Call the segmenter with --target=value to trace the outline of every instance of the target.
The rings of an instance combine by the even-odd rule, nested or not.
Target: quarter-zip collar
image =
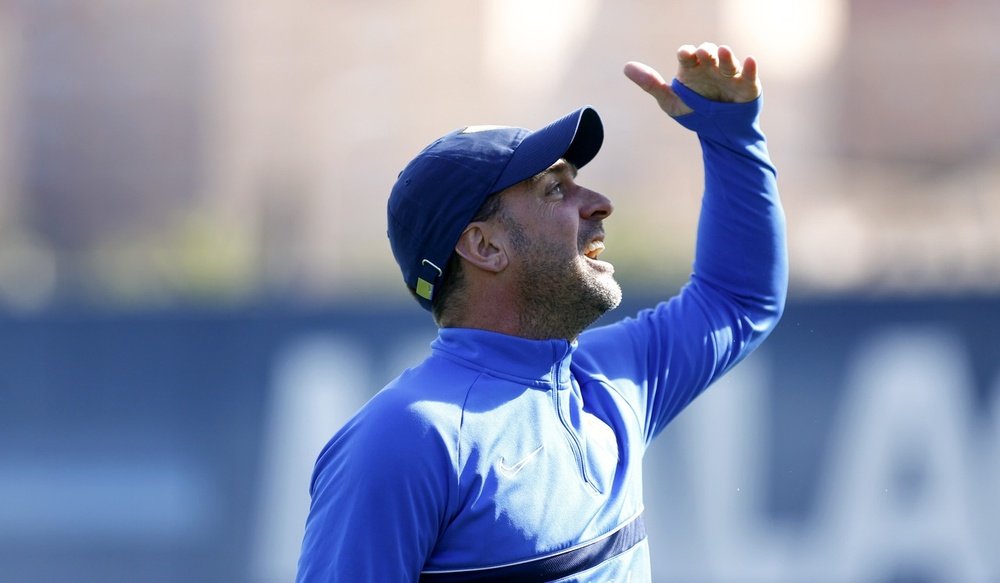
[[[471,368],[533,387],[544,388],[570,387],[570,366],[577,343],[563,339],[543,340],[533,340],[484,330],[463,328],[441,328],[431,347],[434,353]]]

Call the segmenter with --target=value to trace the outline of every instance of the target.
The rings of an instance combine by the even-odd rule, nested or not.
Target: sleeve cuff
[[[762,106],[763,94],[752,101],[743,103],[729,103],[716,101],[705,98],[689,88],[675,78],[672,82],[671,88],[685,104],[694,110],[694,112],[673,118],[681,125],[706,137],[712,136],[723,139],[731,139],[744,133],[746,128],[756,128]]]

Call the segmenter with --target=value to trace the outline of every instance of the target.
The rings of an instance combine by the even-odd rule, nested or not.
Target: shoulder
[[[377,471],[377,467],[427,462],[433,459],[444,461],[454,457],[457,437],[462,420],[462,412],[465,396],[472,381],[460,370],[439,364],[433,356],[418,366],[404,372],[375,395],[332,437],[321,454],[318,466],[347,464],[359,470]]]
[[[326,573],[351,573],[350,580],[404,580],[403,574],[417,573],[432,548],[439,529],[456,506],[457,478],[457,439],[454,431],[460,419],[460,404],[450,397],[458,392],[447,383],[435,383],[435,376],[426,374],[421,366],[406,372],[375,395],[335,434],[322,451],[316,464],[310,489],[312,501],[303,544],[303,564]],[[337,557],[330,555],[330,548],[338,549]]]
[[[661,322],[666,319],[667,302],[662,302],[654,308],[647,308],[613,323],[590,328],[579,336],[577,349],[573,358],[574,364],[592,372],[602,372],[610,376],[618,376],[624,371],[643,366],[651,346],[663,341],[666,328]]]
[[[477,372],[453,364],[445,359],[432,356],[417,366],[405,371],[373,397],[361,412],[380,422],[398,423],[413,430],[436,428],[450,431],[456,429],[460,421],[466,395],[478,376]]]

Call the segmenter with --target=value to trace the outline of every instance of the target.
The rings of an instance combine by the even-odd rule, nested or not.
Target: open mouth
[[[594,240],[589,243],[583,250],[583,254],[590,259],[596,260],[601,253],[605,250],[605,246],[603,241],[598,240]]]

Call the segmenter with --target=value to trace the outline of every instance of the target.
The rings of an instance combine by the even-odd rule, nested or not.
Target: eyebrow
[[[536,184],[550,174],[555,174],[569,172],[574,179],[578,175],[578,170],[576,166],[564,159],[560,159],[548,168],[530,178],[529,180],[532,185]]]

